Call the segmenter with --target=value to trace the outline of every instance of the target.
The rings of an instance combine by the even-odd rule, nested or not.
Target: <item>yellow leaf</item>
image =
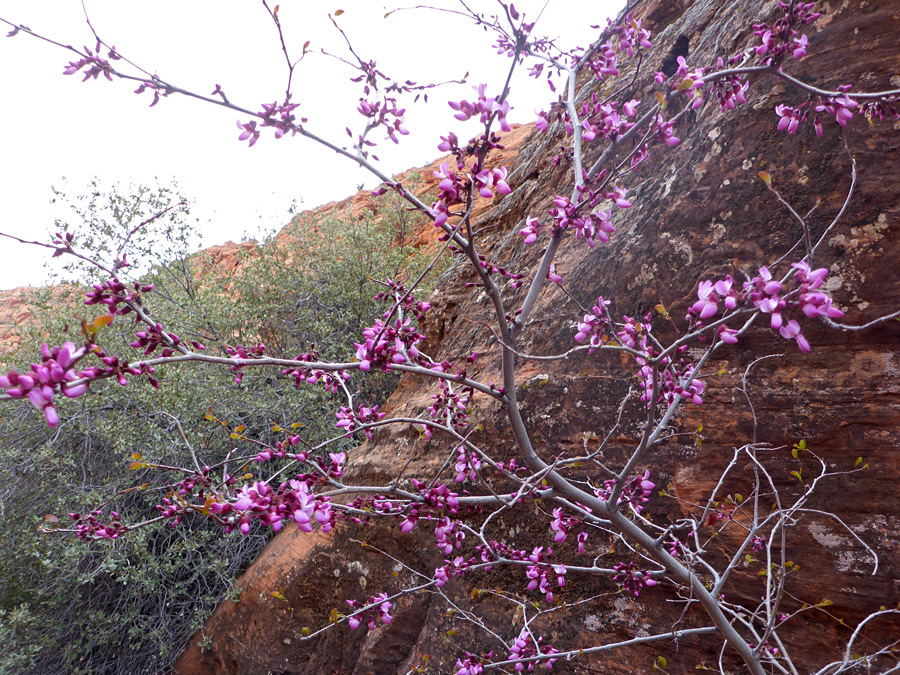
[[[139,460],[143,459],[141,454],[139,452],[135,452],[132,454],[132,458],[135,460]]]
[[[771,175],[767,172],[763,171],[759,171],[757,174],[760,179],[768,186],[770,187],[772,183],[772,179]]]
[[[44,516],[44,520],[47,522],[54,523],[59,523],[59,518],[52,514],[48,514]]]
[[[334,16],[339,16],[343,14],[345,10],[339,9],[334,12]]]
[[[292,429],[296,429],[300,428],[304,426],[304,423],[300,422],[294,422],[296,423],[292,423],[291,426]]]
[[[827,607],[833,605],[833,602],[826,598],[827,599],[823,599],[820,603],[818,603],[817,607]]]
[[[242,424],[235,428],[235,433],[240,434],[241,434],[246,430],[246,426]]]
[[[684,91],[689,89],[693,86],[694,82],[691,78],[685,78],[676,88],[677,91]]]
[[[240,438],[239,434],[235,433],[231,433],[230,435],[230,439],[238,439]]]
[[[130,470],[137,470],[149,468],[148,464],[143,462],[135,461],[130,464],[129,467]]]
[[[307,627],[303,627],[301,630],[301,634],[304,636],[306,636],[310,635],[311,632],[309,628]]]
[[[114,317],[108,314],[96,317],[89,325],[89,330],[91,327],[95,331],[99,329],[109,325],[113,321]]]

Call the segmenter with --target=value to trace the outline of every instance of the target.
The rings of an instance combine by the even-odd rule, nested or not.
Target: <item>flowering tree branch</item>
[[[479,120],[479,134],[464,144],[450,131],[438,147],[453,157],[436,171],[437,196],[430,205],[378,169],[370,133],[381,128],[395,144],[406,132],[397,97],[432,86],[393,81],[357,53],[332,16],[353,58],[339,58],[357,73],[363,129],[350,149],[311,132],[291,98],[295,61],[288,55],[277,7],[262,3],[276,27],[288,70],[284,99],[255,108],[233,104],[219,86],[208,96],[181,89],[127,61],[94,32],[97,48],[77,50],[1,18],[6,25],[76,54],[64,73],[138,82],[137,94],[152,89],[155,100],[176,93],[240,113],[240,139],[253,146],[268,127],[276,137],[300,135],[363,167],[383,182],[376,195],[392,190],[440,229],[441,251],[457,255],[489,302],[492,319],[485,325],[498,348],[488,357],[475,351],[453,362],[423,353],[431,303],[415,299],[425,271],[408,284],[388,279],[375,301],[388,305],[381,318],[364,330],[352,361],[326,361],[314,347],[293,359],[269,357],[265,345],[222,345],[225,356],[208,355],[199,340],[188,345],[154,318],[148,306],[154,287],[118,278],[125,259],[120,247],[107,281],[94,285],[85,301],[108,312],[83,325],[83,344],[45,345],[31,372],[0,375],[0,399],[27,399],[56,427],[55,394],[77,399],[99,379],[140,377],[159,387],[155,370],[190,363],[227,366],[239,384],[246,369],[277,368],[298,386],[318,386],[347,400],[335,414],[339,434],[317,444],[286,430],[283,440],[269,446],[214,418],[245,452],[206,465],[192,451],[193,469],[136,458],[133,469],[175,473],[153,519],[130,525],[104,504],[87,514],[71,513],[72,527],[48,528],[92,540],[114,539],[164,518],[176,525],[186,516],[205,515],[229,532],[247,534],[255,523],[278,530],[291,521],[304,531],[378,519],[397,523],[403,534],[429,523],[445,563],[427,574],[395,559],[416,581],[395,593],[376,593],[363,602],[348,598],[349,613],[333,612],[331,625],[302,636],[310,640],[337,625],[374,628],[391,623],[394,603],[412,593],[431,592],[454,604],[443,588],[448,581],[503,567],[520,576],[524,591],[502,595],[522,608],[524,628],[506,639],[468,609],[459,613],[507,653],[469,653],[457,660],[458,675],[510,667],[523,670],[584,654],[714,632],[722,641],[720,669],[727,646],[753,674],[798,672],[779,633],[802,609],[787,611],[786,579],[795,569],[788,557],[789,534],[807,515],[835,519],[878,561],[878,556],[836,514],[807,506],[823,481],[858,473],[864,468],[834,469],[799,443],[792,454],[819,465],[812,480],[797,470],[798,489],[786,490],[772,473],[774,450],[757,441],[757,419],[747,384],[754,361],[744,371],[740,390],[753,418],[752,439],[739,445],[702,505],[675,498],[681,515],[666,527],[642,513],[656,491],[653,459],[686,406],[703,405],[712,355],[744,339],[752,327],[762,323],[805,353],[812,349],[796,316],[846,330],[861,330],[900,316],[897,311],[855,328],[834,322],[844,315],[826,289],[827,268],[813,268],[813,254],[845,213],[857,179],[854,159],[849,193],[838,215],[813,246],[807,220],[760,174],[769,189],[802,225],[802,239],[782,257],[790,267],[761,266],[741,284],[731,276],[701,280],[683,327],[660,311],[678,333],[673,338],[656,337],[652,314],[614,320],[602,295],[577,322],[576,345],[556,356],[531,356],[520,345],[548,288],[563,281],[554,264],[562,245],[609,243],[620,213],[632,207],[626,177],[682,141],[675,135],[692,113],[705,114],[713,97],[723,115],[746,103],[751,87],[771,77],[811,96],[802,106],[777,105],[778,129],[794,134],[810,116],[819,137],[826,117],[843,127],[860,115],[871,121],[897,116],[897,90],[868,93],[819,89],[783,72],[783,65],[805,57],[809,46],[804,29],[819,18],[813,3],[779,1],[776,20],[752,26],[756,46],[700,67],[679,56],[673,74],[655,73],[656,103],[648,106],[637,98],[646,55],[653,48],[650,32],[631,14],[606,28],[591,48],[566,52],[539,36],[512,4],[501,3],[503,18],[487,19],[463,4],[459,13],[495,33],[497,50],[511,59],[505,79],[494,96],[485,84],[475,87],[476,99],[449,102],[457,121]],[[490,166],[488,159],[508,130],[510,82],[527,59],[534,77],[555,72],[566,79],[558,101],[538,118],[537,130],[568,138],[554,163],[572,170],[572,184],[542,216],[528,214],[519,232],[525,248],[541,240],[545,247],[532,271],[512,272],[485,253],[489,243],[472,222],[476,200],[511,195],[507,168]],[[633,361],[640,396],[625,395],[618,403],[618,417],[597,450],[576,456],[541,445],[522,407],[521,361],[565,360],[581,352],[612,352]],[[605,577],[633,597],[662,585],[688,608],[699,604],[711,624],[562,652],[541,636],[541,622],[553,610],[554,594],[574,575]],[[344,478],[353,461],[346,451],[328,452],[340,441],[368,439],[385,428],[413,430],[427,440],[437,433],[451,448],[436,473],[403,479],[409,460],[389,484],[357,484]],[[407,373],[437,388],[424,414],[388,416],[377,407],[355,404],[350,373]],[[505,516],[530,509],[545,519],[553,544],[520,550],[494,534]],[[481,425],[469,427],[472,410],[489,403],[505,417],[514,457],[505,460],[473,440]],[[110,322],[130,314],[136,319],[136,361],[100,346],[98,337]],[[725,589],[744,568],[759,565],[761,601],[725,601]],[[866,657],[851,657],[851,647],[866,623],[893,612],[879,610],[859,623],[842,658],[819,672],[840,672],[889,654],[887,646]],[[591,565],[577,563],[601,534],[628,552],[628,559],[602,567],[598,551]],[[614,461],[602,455],[626,414],[638,430],[636,443]],[[46,247],[90,261],[75,249],[74,236],[59,234]],[[749,486],[749,498],[721,494],[737,478]],[[247,473],[249,465],[280,466],[262,480]],[[499,385],[468,373],[479,367],[500,377]],[[606,97],[578,86],[592,77],[595,89],[615,89]],[[619,85],[620,68],[634,68],[629,82]],[[724,554],[711,551],[714,537],[726,541]],[[112,64],[123,60],[139,74],[125,73]],[[602,470],[600,478],[583,470],[582,461]],[[807,253],[796,261],[788,257],[801,244]],[[577,552],[560,547],[573,533]],[[548,607],[523,599],[535,593]]]

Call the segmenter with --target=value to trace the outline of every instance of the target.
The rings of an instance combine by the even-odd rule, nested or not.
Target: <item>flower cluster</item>
[[[460,121],[465,121],[477,115],[481,123],[486,124],[495,113],[502,132],[509,132],[511,128],[505,118],[511,109],[508,98],[500,102],[494,97],[489,98],[485,95],[487,84],[481,84],[472,88],[478,93],[478,99],[474,102],[463,100],[456,102],[448,102],[451,108],[458,112],[453,116]]]
[[[562,565],[551,565],[548,560],[552,555],[552,549],[548,546],[545,553],[544,547],[536,547],[527,558],[532,564],[527,567],[526,572],[529,582],[527,586],[528,590],[538,590],[545,595],[546,603],[552,603],[554,598],[550,578],[554,577],[557,584],[560,588],[565,586],[566,567]]]
[[[60,422],[53,403],[54,396],[57,391],[69,398],[77,398],[87,391],[89,382],[77,381],[96,379],[94,371],[80,371],[74,368],[86,353],[86,348],[76,348],[73,343],[67,342],[60,346],[50,347],[45,342],[41,347],[41,364],[32,364],[30,373],[19,373],[13,370],[4,376],[0,376],[0,387],[13,399],[27,398],[35,408],[43,412],[47,425],[53,429]]]
[[[592,141],[599,136],[611,140],[629,130],[634,124],[633,120],[637,114],[637,109],[640,104],[640,100],[630,100],[622,104],[621,110],[624,116],[619,114],[619,106],[617,102],[601,99],[595,92],[589,101],[583,102],[580,112],[582,130],[582,138],[586,141]],[[571,133],[571,122],[566,122],[566,130]]]
[[[596,79],[601,81],[606,77],[615,77],[619,76],[618,63],[619,54],[625,53],[630,57],[634,56],[636,47],[640,49],[652,49],[651,35],[648,29],[642,27],[642,20],[636,19],[629,13],[622,24],[612,27],[612,31],[618,36],[616,48],[608,41],[597,45],[590,56],[587,66],[591,69]]]
[[[136,341],[129,343],[132,348],[143,350],[144,357],[153,354],[160,346],[164,347],[161,351],[161,357],[168,357],[175,353],[176,349],[181,342],[178,335],[164,331],[162,324],[156,323],[151,326],[136,332]]]
[[[268,447],[260,452],[254,459],[254,461],[263,462],[271,460],[273,457],[279,459],[285,457],[291,447],[298,445],[303,439],[298,435],[294,435],[282,441],[277,441],[274,448]],[[306,461],[309,455],[304,451],[293,454],[293,458],[299,461]]]
[[[553,201],[556,207],[549,210],[549,216],[555,220],[553,227],[554,234],[571,228],[575,230],[575,239],[585,239],[592,249],[595,245],[595,237],[605,244],[609,242],[609,235],[615,231],[615,227],[611,224],[611,210],[592,210],[604,199],[610,200],[620,208],[628,208],[632,205],[626,198],[626,189],[616,186],[611,191],[591,189],[590,185],[592,181],[588,180],[577,186],[578,197],[574,203],[569,197],[556,196]],[[524,244],[534,243],[542,226],[540,222],[533,218],[527,218],[525,226],[519,232],[525,237]],[[602,182],[605,174],[594,178],[592,182]]]
[[[717,79],[712,84],[712,89],[722,112],[726,112],[734,110],[737,104],[746,104],[746,93],[749,87],[749,81],[737,75],[729,75],[729,76]],[[721,70],[725,66],[720,56],[717,62],[717,68]]]
[[[260,134],[259,128],[270,127],[275,128],[275,137],[280,138],[290,130],[294,136],[299,129],[295,121],[295,116],[293,112],[300,105],[291,103],[289,94],[283,103],[274,102],[269,104],[262,104],[262,109],[258,114],[262,121],[258,126],[256,120],[245,123],[237,122],[237,126],[241,131],[238,141],[250,140],[248,146],[252,147],[259,140]],[[306,118],[302,118],[301,122],[306,122]]]
[[[407,291],[403,285],[388,279],[384,283],[390,291],[378,293],[374,299],[378,301],[392,302],[392,307],[383,313],[383,319],[376,320],[373,326],[363,329],[363,343],[354,343],[357,359],[360,363],[360,370],[367,371],[374,366],[379,367],[385,372],[389,371],[391,364],[412,363],[427,365],[429,361],[427,357],[419,352],[417,345],[426,337],[417,330],[409,313],[419,322],[423,321],[425,313],[431,308],[429,303],[415,300],[411,292]],[[389,321],[395,316],[393,322]]]
[[[465,446],[459,446],[456,451],[457,453],[457,459],[454,467],[457,474],[455,479],[457,483],[461,483],[467,480],[474,481],[477,477],[482,464],[478,454],[473,450],[467,451]]]
[[[434,220],[434,227],[442,227],[452,214],[450,208],[455,205],[464,203],[470,186],[474,187],[482,198],[492,198],[495,192],[502,195],[511,194],[511,189],[506,181],[508,173],[506,167],[502,166],[492,169],[483,169],[476,163],[472,168],[471,176],[461,172],[466,166],[458,162],[457,171],[452,171],[444,161],[433,175],[440,180],[438,187],[438,198],[430,208],[430,214]]]
[[[113,277],[103,283],[93,284],[93,290],[86,293],[85,305],[103,304],[107,306],[107,311],[111,314],[121,316],[129,314],[134,308],[142,305],[141,294],[153,291],[154,287],[152,284],[143,284],[134,281],[133,290],[125,285],[117,277]]]
[[[627,315],[623,315],[623,322],[620,327],[621,328],[616,334],[621,343],[630,348],[650,353],[648,346],[648,337],[652,331],[652,327],[651,323],[652,315],[648,313],[641,322]]]
[[[234,359],[238,359],[245,360],[255,358],[262,358],[265,354],[267,348],[265,344],[261,342],[256,345],[247,347],[241,345],[237,345],[233,347],[226,345],[223,347],[225,352]],[[243,365],[234,365],[230,368],[235,374],[235,384],[241,384],[243,375]]]
[[[379,406],[377,405],[371,408],[364,406],[359,407],[358,411],[353,411],[352,408],[341,406],[339,410],[336,414],[337,420],[336,427],[343,428],[348,432],[346,437],[350,437],[355,430],[361,425],[367,425],[376,422],[386,416],[386,413],[379,412]],[[371,440],[372,434],[370,427],[364,430],[366,438]]]
[[[423,500],[412,503],[409,507],[404,518],[401,523],[401,529],[404,533],[414,529],[419,519],[423,517],[430,520],[437,515],[455,515],[458,511],[459,504],[458,499],[458,494],[450,490],[444,483],[428,488],[427,484],[414,478],[412,481],[415,488],[420,494]],[[449,528],[435,533],[440,545],[444,538],[441,533],[450,533],[453,528]]]
[[[679,361],[679,366],[675,366],[670,358],[666,357],[662,361],[662,367],[657,377],[652,366],[645,359],[638,357],[637,361],[641,366],[639,370],[640,385],[643,390],[640,400],[645,402],[649,408],[653,403],[653,390],[657,388],[656,403],[666,403],[670,406],[674,404],[676,397],[686,398],[696,405],[703,405],[701,395],[705,388],[703,381],[693,377],[694,369],[693,365],[685,363],[683,359]]]
[[[738,294],[733,279],[729,276],[715,282],[708,280],[701,281],[698,288],[698,300],[688,311],[686,319],[701,328],[704,320],[713,319],[718,313],[720,300],[726,312],[737,309],[741,305],[751,305],[762,313],[770,315],[770,326],[786,339],[794,339],[803,353],[810,352],[810,346],[796,320],[784,318],[784,310],[789,306],[795,306],[809,318],[822,316],[831,319],[843,317],[843,312],[833,306],[831,296],[821,290],[828,272],[826,268],[811,269],[808,263],[802,261],[792,264],[795,287],[786,289],[782,282],[773,278],[771,271],[766,267],[760,267],[758,275],[743,284],[743,291]],[[737,332],[723,324],[716,330],[723,342],[733,344],[737,342]]]
[[[454,389],[451,384],[445,380],[439,380],[440,391],[432,396],[433,403],[427,409],[431,418],[457,431],[464,429],[467,425],[468,415],[466,411],[473,392],[472,387],[463,387]],[[430,439],[431,435],[430,427],[425,426],[424,435]]]
[[[371,608],[363,612],[348,617],[348,625],[354,630],[364,623],[373,631],[376,627],[378,622],[385,626],[390,625],[393,617],[389,613],[393,606],[387,599],[385,592],[375,596],[370,596],[365,605]],[[358,601],[349,599],[345,601],[351,609],[355,609],[361,605]]]
[[[598,296],[597,302],[591,309],[592,313],[584,315],[583,320],[578,327],[578,331],[574,338],[576,342],[583,342],[589,338],[589,354],[592,354],[596,349],[601,347],[605,342],[607,338],[606,329],[610,326],[611,322],[606,308],[611,304],[609,300],[604,300],[603,296]]]
[[[255,520],[272,527],[274,531],[279,531],[285,522],[293,520],[303,532],[311,532],[314,523],[319,523],[326,533],[334,527],[335,515],[328,498],[313,494],[308,481],[299,477],[282,483],[276,488],[272,488],[267,482],[259,481],[244,485],[236,495],[234,501],[229,501],[221,495],[209,506],[209,512],[227,518],[226,532],[230,532],[236,527],[245,535],[249,533],[251,521]]]
[[[295,386],[299,387],[302,381],[311,384],[321,383],[327,393],[337,392],[342,383],[350,379],[350,375],[345,369],[331,372],[320,369],[302,366],[292,369],[286,369],[281,373],[293,377]],[[298,355],[295,360],[307,363],[314,363],[320,361],[320,355],[313,344],[308,352]]]
[[[813,123],[816,135],[821,138],[823,134],[823,128],[821,114],[826,113],[835,117],[837,124],[843,127],[852,119],[855,110],[859,108],[862,115],[873,107],[860,108],[859,103],[848,94],[849,86],[841,87],[845,92],[840,96],[819,96],[795,107],[782,104],[775,107],[775,111],[779,118],[778,129],[792,134],[796,132],[800,125],[808,119],[814,109]],[[897,117],[897,111],[893,110],[894,116]]]
[[[617,563],[612,568],[618,572],[613,576],[613,580],[619,583],[622,589],[633,594],[637,598],[644,586],[651,587],[658,584],[650,575],[649,571],[636,569],[636,564],[630,561]]]
[[[367,129],[383,126],[388,134],[388,138],[396,144],[400,143],[397,134],[408,135],[408,130],[403,126],[406,109],[398,107],[395,97],[385,96],[383,101],[367,101],[362,97],[356,110],[369,120]],[[371,141],[366,140],[362,134],[357,137],[357,147],[361,148],[365,145],[372,145]],[[353,136],[348,128],[347,134]]]
[[[77,61],[69,62],[63,72],[65,75],[75,74],[83,69],[86,68],[82,82],[87,81],[88,79],[97,79],[102,74],[107,80],[112,81],[113,77],[112,77],[113,70],[109,60],[117,60],[122,58],[116,53],[115,48],[110,49],[107,55],[109,60],[107,60],[99,56],[101,45],[99,41],[93,51],[87,47],[84,47],[85,53],[87,54]]]
[[[572,529],[582,524],[583,520],[579,517],[575,517],[564,513],[562,508],[558,507],[553,510],[554,519],[549,526],[554,533],[554,541],[558,543],[564,541]],[[582,530],[577,536],[577,541],[578,553],[583,553],[585,549],[585,544],[588,538],[588,533]]]
[[[356,357],[360,364],[360,370],[369,371],[373,366],[379,367],[385,372],[389,371],[391,364],[416,363],[420,354],[416,345],[426,337],[417,331],[410,318],[403,319],[398,317],[391,323],[386,323],[380,320],[376,320],[373,326],[365,328],[363,332],[364,341],[360,343],[354,343],[356,350]]]
[[[646,470],[641,474],[632,476],[625,484],[620,493],[616,503],[617,506],[628,505],[638,514],[643,510],[642,504],[649,502],[649,498],[656,484],[649,480],[650,472]],[[616,479],[610,479],[605,481],[601,487],[594,488],[594,492],[597,497],[604,500],[609,500],[615,488]]]
[[[128,530],[117,511],[112,511],[110,515],[111,519],[106,525],[99,522],[98,517],[102,515],[102,511],[98,509],[88,514],[70,513],[69,516],[74,522],[77,537],[87,540],[117,539]]]
[[[633,57],[635,46],[648,50],[652,48],[652,44],[650,40],[651,35],[648,29],[642,27],[642,20],[635,19],[630,12],[625,18],[623,23],[615,27],[615,31],[618,35],[618,48],[620,52],[626,52],[629,57]]]
[[[467,651],[464,659],[458,657],[455,667],[458,669],[454,675],[482,675],[484,671],[482,658]],[[489,660],[493,655],[493,650],[483,657]]]
[[[552,655],[559,651],[550,645],[543,645],[543,636],[535,638],[528,628],[523,628],[519,635],[515,639],[510,649],[510,659],[523,659],[538,655]],[[526,670],[532,673],[537,662],[532,661],[526,663],[520,662],[515,665],[515,671],[520,672]],[[556,660],[551,658],[543,662],[544,667],[551,670]]]
[[[442,550],[445,555],[450,555],[454,549],[459,550],[466,537],[465,532],[457,525],[456,521],[451,520],[448,516],[444,516],[438,522],[435,528],[435,535],[438,548]]]
[[[806,55],[808,44],[807,36],[798,32],[797,28],[811,24],[822,15],[814,11],[815,7],[814,1],[808,3],[778,0],[778,6],[783,14],[772,26],[764,23],[753,25],[754,34],[760,39],[760,43],[754,50],[762,65],[771,65],[781,60],[785,55],[789,54],[796,59],[801,59]]]

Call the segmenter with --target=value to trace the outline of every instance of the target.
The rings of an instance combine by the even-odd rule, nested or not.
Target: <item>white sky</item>
[[[66,215],[50,205],[51,185],[64,186],[72,198],[85,191],[92,176],[104,183],[168,185],[174,179],[193,203],[192,216],[198,218],[204,247],[247,237],[288,222],[288,209],[295,199],[303,210],[353,194],[359,184],[375,185],[367,172],[299,137],[276,140],[268,129],[253,149],[238,141],[237,113],[173,95],[149,109],[153,94],[131,94],[136,85],[103,79],[82,83],[80,75],[64,76],[61,71],[75,55],[21,33],[5,39],[5,27],[0,39],[0,232],[46,241],[55,219]],[[336,0],[324,2],[281,0],[279,16],[294,59],[307,39],[311,48],[345,54],[342,39],[326,16],[343,8],[339,21],[361,58],[377,60],[380,69],[395,79],[410,79],[421,83],[457,79],[470,71],[469,84],[430,90],[428,106],[409,106],[405,125],[410,131],[397,148],[378,131],[376,153],[386,174],[425,164],[438,156],[439,136],[453,130],[463,141],[477,132],[477,121],[457,122],[446,101],[475,98],[471,86],[488,81],[490,95],[499,93],[510,59],[494,55],[493,38],[462,19],[429,10],[402,11],[385,18],[385,6],[377,0]],[[244,0],[84,0],[99,35],[129,59],[175,85],[208,95],[219,82],[232,102],[254,110],[283,96],[287,71],[274,26],[260,2]],[[355,110],[361,91],[347,80],[353,73],[333,60],[311,52],[298,68],[293,89],[299,115],[310,118],[305,127],[341,145],[348,141],[344,127],[357,131],[363,118]],[[78,0],[0,0],[0,16],[65,44],[94,46]],[[561,45],[586,45],[597,33],[589,25],[602,24],[624,4],[618,0],[550,0],[534,33],[563,38]],[[44,283],[48,251],[0,239],[0,289]],[[527,123],[553,97],[543,80],[535,82],[522,70],[512,86],[510,121]],[[547,0],[517,0],[515,6],[533,20]],[[492,14],[500,7],[489,0],[472,0],[468,6]],[[452,0],[435,0],[434,5],[458,7]]]

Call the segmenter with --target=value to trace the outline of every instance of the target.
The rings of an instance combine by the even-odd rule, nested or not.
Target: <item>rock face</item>
[[[14,351],[22,343],[16,329],[28,324],[33,320],[33,307],[30,301],[30,287],[23,287],[14,289],[0,291],[0,353]]]
[[[643,315],[662,302],[677,323],[696,298],[697,280],[751,272],[778,259],[803,234],[799,224],[756,176],[765,169],[784,198],[808,218],[811,238],[818,239],[841,209],[851,185],[851,154],[857,158],[857,183],[848,209],[817,254],[817,265],[830,267],[830,289],[848,324],[858,325],[900,308],[900,126],[891,120],[868,127],[858,119],[842,130],[829,119],[822,140],[806,124],[795,136],[776,132],[775,103],[801,104],[804,98],[770,78],[752,84],[747,105],[727,115],[711,109],[678,125],[679,147],[655,153],[630,184],[634,208],[617,214],[611,244],[592,249],[570,239],[563,245],[556,264],[569,292],[587,307],[600,295],[614,299],[614,314]],[[795,610],[829,600],[832,604],[801,612],[785,635],[799,671],[810,672],[836,656],[834,644],[845,643],[857,622],[881,606],[896,607],[900,598],[900,439],[900,324],[892,320],[863,331],[837,331],[812,321],[803,324],[813,352],[805,355],[764,326],[751,332],[739,345],[718,354],[703,406],[688,408],[674,424],[678,432],[652,460],[654,474],[680,502],[656,496],[648,507],[651,518],[674,521],[676,505],[704,502],[737,446],[756,440],[781,450],[768,466],[779,489],[796,491],[819,465],[807,455],[793,459],[789,447],[801,440],[830,468],[851,470],[860,456],[870,469],[825,482],[808,508],[837,512],[841,521],[804,513],[786,553],[800,567],[789,577],[786,605]],[[369,631],[336,626],[307,642],[300,639],[304,628],[325,627],[332,609],[344,609],[344,598],[360,598],[413,583],[412,568],[429,574],[442,560],[427,526],[405,536],[389,525],[341,525],[333,533],[308,535],[289,528],[277,537],[240,581],[241,599],[224,603],[193,640],[177,666],[177,673],[360,673],[450,672],[463,651],[499,648],[428,593],[398,600],[393,625]],[[633,366],[615,358],[578,356],[564,362],[524,362],[520,368],[521,406],[542,456],[597,442],[613,428],[617,406],[635,379]],[[791,72],[829,89],[850,82],[867,91],[897,87],[900,74],[900,1],[822,2],[823,15],[813,27],[809,58],[790,64]],[[617,593],[613,583],[571,576],[559,600],[594,599],[553,613],[543,633],[552,644],[578,649],[699,624],[700,615],[682,613],[673,590],[662,585],[636,598]],[[681,55],[697,65],[746,47],[753,41],[750,25],[775,15],[775,2],[654,0],[635,6],[656,34],[650,73]],[[482,250],[510,270],[532,270],[540,251],[523,247],[517,229],[525,215],[543,216],[572,173],[552,163],[563,137],[532,134],[520,139],[509,182],[515,191],[479,215],[478,227],[490,226]],[[479,380],[500,380],[491,363],[497,347],[480,322],[489,320],[489,306],[463,265],[454,265],[442,280],[427,327],[433,357],[457,359],[476,350],[484,354]],[[556,664],[555,672],[649,673],[658,654],[666,657],[670,673],[717,667],[721,639],[708,637],[640,645]],[[406,464],[405,475],[429,475],[442,464],[451,448],[398,430],[383,433],[353,453],[352,470],[358,480],[389,481]],[[507,641],[522,628],[521,614],[493,593],[471,593],[471,589],[521,588],[523,571],[494,570],[477,578],[451,581],[446,588],[461,610],[471,609]],[[530,354],[559,354],[571,347],[579,310],[555,287],[543,293],[521,349]],[[484,425],[475,441],[501,456],[509,453],[508,429],[494,406],[479,400],[471,417]],[[394,414],[417,413],[430,403],[431,385],[406,376],[387,405]],[[524,549],[548,543],[545,519],[539,527],[522,518],[505,523],[510,545]],[[734,599],[758,598],[758,564],[737,576],[725,593]],[[873,621],[860,653],[897,638],[900,622]],[[636,426],[617,428],[606,455],[612,462],[634,443]],[[746,386],[756,417],[737,388],[748,366],[762,354],[783,354],[754,365]],[[742,490],[751,467],[742,466],[727,492]],[[880,557],[876,573],[871,555],[855,540],[858,534]],[[729,672],[742,672],[739,663],[726,661]],[[692,436],[702,422],[702,446]],[[725,538],[710,549],[725,550]]]

